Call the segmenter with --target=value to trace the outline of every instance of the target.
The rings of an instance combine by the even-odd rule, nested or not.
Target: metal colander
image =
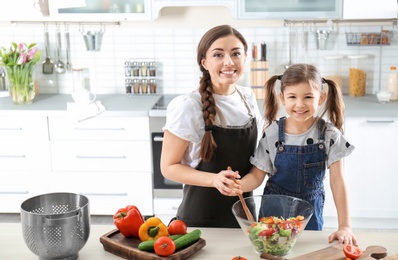
[[[89,202],[88,198],[82,195],[70,193],[50,193],[33,197],[28,199],[21,204],[21,220],[23,235],[25,242],[28,247],[34,254],[38,255],[40,260],[52,259],[63,260],[74,260],[78,258],[78,253],[86,243],[88,239],[90,230],[90,223]]]

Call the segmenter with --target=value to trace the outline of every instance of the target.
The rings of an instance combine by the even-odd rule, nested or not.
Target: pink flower
[[[38,51],[38,48],[36,47],[34,47],[30,49],[28,53],[28,60],[31,60]]]

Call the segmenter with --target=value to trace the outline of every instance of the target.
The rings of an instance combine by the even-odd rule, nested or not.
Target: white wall
[[[316,64],[324,75],[330,74],[333,67],[323,57],[336,54],[347,55],[368,54],[372,57],[361,61],[360,65],[368,74],[367,93],[373,93],[380,88],[384,88],[386,84],[387,73],[390,65],[398,65],[397,28],[393,28],[390,23],[378,24],[337,24],[332,28],[331,24],[313,24],[309,26],[295,25],[291,28],[284,25],[283,21],[255,20],[234,20],[226,7],[179,7],[162,9],[159,19],[151,21],[123,21],[119,27],[108,24],[104,25],[105,32],[102,43],[101,52],[90,52],[86,50],[81,34],[81,30],[101,30],[101,25],[81,25],[74,23],[68,24],[71,37],[71,56],[73,65],[86,67],[89,73],[91,89],[97,94],[118,93],[125,93],[124,80],[124,62],[128,59],[155,58],[159,63],[158,69],[159,85],[158,92],[168,94],[185,93],[198,86],[199,72],[196,62],[196,47],[203,33],[213,26],[221,24],[230,24],[239,30],[246,38],[250,46],[253,41],[258,44],[262,41],[266,41],[271,75],[283,73],[283,67],[288,61],[288,37],[290,28],[296,31],[296,42],[293,54],[293,62],[304,62],[304,53],[301,36],[304,29],[309,31],[307,58],[309,62]],[[42,52],[42,58],[45,59],[44,38],[44,23],[18,23],[14,25],[0,21],[0,46],[7,47],[13,42],[37,42],[39,48]],[[394,30],[393,42],[392,46],[347,46],[345,32],[379,32],[383,29]],[[42,75],[40,64],[37,68],[36,75],[40,93],[70,93],[72,89],[72,77],[70,73],[62,74]],[[317,50],[313,30],[324,29],[333,30],[327,50]],[[48,23],[51,40],[51,56],[55,61],[55,41],[56,23]],[[341,62],[341,71],[347,83],[347,78],[350,61],[346,59]],[[246,71],[240,83],[244,85],[249,85],[249,61]],[[59,28],[63,34],[65,28],[65,23],[58,23]],[[65,45],[63,41],[62,58],[65,62]],[[248,51],[249,57],[251,57],[251,50]]]

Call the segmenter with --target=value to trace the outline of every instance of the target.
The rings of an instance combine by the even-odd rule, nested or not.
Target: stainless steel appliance
[[[168,103],[177,95],[162,95],[162,96],[152,109],[149,114],[151,135],[152,157],[153,171],[154,195],[155,198],[182,198],[182,184],[167,179],[161,174],[160,167],[160,159],[162,147],[163,137],[163,131],[162,129],[166,122],[166,110]]]

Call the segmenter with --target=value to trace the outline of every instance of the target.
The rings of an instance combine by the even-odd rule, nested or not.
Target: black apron
[[[213,157],[209,162],[200,162],[196,169],[216,174],[230,166],[234,171],[238,171],[241,177],[245,176],[251,169],[252,165],[250,164],[249,159],[255,149],[257,141],[257,127],[256,120],[250,108],[244,98],[242,97],[251,116],[249,123],[244,128],[225,128],[217,126],[212,126],[212,133],[217,146]],[[183,192],[183,199],[177,211],[177,217],[185,222],[190,227],[207,227],[230,228],[240,228],[232,212],[232,205],[239,200],[237,196],[228,196],[222,195],[215,187],[203,187],[188,185],[184,185]],[[243,193],[243,197],[252,196],[252,192]]]

